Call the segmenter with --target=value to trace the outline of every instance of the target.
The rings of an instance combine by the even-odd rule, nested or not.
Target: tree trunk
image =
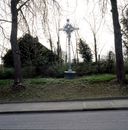
[[[51,50],[53,53],[53,43],[51,38],[51,36],[49,40]]]
[[[60,57],[60,38],[58,33],[58,37],[57,46],[57,56]]]
[[[93,33],[94,39],[94,45],[95,57],[95,61],[97,64],[98,59],[97,61],[98,58],[97,57],[97,46],[96,35],[97,34]]]
[[[61,51],[60,40],[59,32],[58,34],[58,38],[57,45],[57,55],[59,59],[58,62],[58,64],[61,64],[62,63],[61,58],[62,60],[62,56],[61,53],[62,55]]]
[[[17,1],[15,0],[11,0],[11,8],[12,20],[11,35],[10,39],[12,51],[13,52],[13,56],[14,68],[15,72],[14,77],[15,75],[14,80],[14,84],[12,88],[13,89],[18,89],[20,88],[17,88],[22,86],[21,84],[22,80],[21,67],[20,52],[19,47],[17,43],[17,31],[18,25],[17,21],[18,17],[17,5]]]
[[[119,17],[117,5],[117,0],[109,0],[111,1],[112,11],[113,24],[114,30],[115,47],[116,59],[116,71],[117,79],[119,83],[124,83],[125,79],[124,64],[123,58],[122,45],[122,38],[120,25],[119,21]]]

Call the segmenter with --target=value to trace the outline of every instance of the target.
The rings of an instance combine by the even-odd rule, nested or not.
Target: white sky
[[[74,2],[70,0],[57,0],[62,2],[60,2],[60,3],[63,10],[60,23],[60,27],[62,28],[66,23],[66,19],[69,18],[72,25],[76,27],[79,27],[79,32],[78,30],[79,36],[77,34],[77,38],[83,38],[91,48],[94,53],[94,44],[93,37],[90,25],[90,23],[94,31],[95,31],[98,30],[97,33],[96,32],[97,42],[98,54],[102,55],[106,55],[108,52],[109,51],[114,49],[114,43],[113,32],[110,31],[110,28],[112,31],[112,26],[111,13],[109,12],[105,12],[107,13],[103,19],[102,14],[100,10],[99,4],[97,0],[93,3],[93,1],[88,3],[83,0],[74,0]],[[64,32],[60,32],[61,43],[63,50],[66,50],[66,35]],[[72,35],[72,42],[74,49],[74,53],[75,51],[75,46],[76,44],[75,31]],[[108,10],[110,10],[111,9],[109,5],[108,6]],[[99,26],[100,26],[100,28],[98,31]],[[51,27],[52,29],[54,28],[52,27]],[[94,25],[95,23],[95,27]],[[100,25],[101,24],[101,27]]]
[[[87,1],[83,0],[73,0],[75,1],[67,0],[59,0],[63,7],[65,11],[64,10],[60,26],[63,27],[63,26],[66,22],[66,19],[69,18],[71,22],[72,25],[76,27],[79,27],[79,31],[78,32],[81,39],[82,37],[85,41],[86,39],[87,44],[91,47],[92,51],[94,50],[94,44],[92,32],[90,27],[90,23],[94,31],[98,30],[97,31],[96,35],[97,39],[97,43],[98,53],[99,54],[102,56],[107,55],[108,51],[112,50],[113,52],[114,50],[114,41],[113,28],[111,12],[111,6],[109,1],[108,4],[105,16],[103,17],[102,18],[101,7],[99,4],[99,0],[89,0],[88,4]],[[118,0],[118,5],[119,9],[123,7],[127,2],[128,4],[128,0]],[[60,37],[61,35],[61,39],[63,42],[64,33],[62,34],[61,32]],[[72,34],[73,39],[72,40],[72,44],[75,44],[74,38],[74,34]],[[75,50],[75,45],[74,48]],[[100,25],[100,29],[99,27]],[[79,38],[78,36],[77,38]],[[63,44],[62,46],[64,46]]]
[[[101,22],[101,24],[100,28],[97,32],[97,40],[98,54],[100,54],[102,56],[106,55],[110,50],[114,51],[114,45],[113,28],[111,14],[110,9],[111,11],[111,7],[109,2],[108,5],[106,13],[104,17],[103,18],[100,9],[101,9],[98,2],[100,0],[89,0],[89,3],[86,2],[86,0],[57,0],[59,3],[61,7],[60,24],[61,29],[66,23],[66,19],[69,18],[72,25],[76,27],[79,27],[79,31],[78,32],[79,36],[74,32],[72,34],[72,41],[74,53],[75,53],[76,43],[76,38],[83,38],[91,48],[93,50],[94,50],[94,46],[93,37],[89,23],[95,31],[99,26]],[[58,17],[57,14],[52,11],[50,13],[54,15],[54,18],[52,17],[49,18],[50,24],[51,35],[55,46],[56,46],[57,38],[56,32],[55,21],[57,21]],[[49,44],[47,40],[44,37],[41,25],[38,23],[36,34],[39,38],[39,41],[49,48]],[[66,35],[64,32],[60,32],[60,40],[63,51],[66,51]],[[119,8],[119,9],[124,6],[125,3],[128,3],[128,0],[118,0]],[[5,43],[5,47],[10,47],[10,43],[8,42],[3,42],[5,41],[4,40],[1,36],[0,40],[2,41],[0,44],[1,44]],[[10,24],[9,24],[7,25],[6,26],[6,32],[10,32]],[[10,33],[7,33],[9,38]],[[73,54],[72,52],[72,56],[73,58]],[[78,36],[76,37],[75,37],[76,35]],[[94,25],[95,22],[95,27]],[[19,35],[20,37],[20,32]],[[1,15],[0,17],[1,19]]]

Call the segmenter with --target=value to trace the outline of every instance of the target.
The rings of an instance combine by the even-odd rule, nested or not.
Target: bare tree
[[[126,53],[128,56],[128,4],[126,4],[124,8],[123,6],[122,13],[122,15],[121,22],[123,26],[121,32],[122,30],[123,41],[126,51],[125,55]]]
[[[56,5],[53,5],[53,11],[51,12],[53,15],[52,21],[52,25],[50,24],[48,24],[47,29],[48,35],[50,38],[49,38],[50,46],[51,50],[55,50],[56,55],[57,53],[58,58],[62,59],[62,53],[60,41],[59,28],[60,30],[60,20],[61,12],[60,14],[61,10],[60,6],[56,3],[58,5],[54,6]],[[54,38],[53,39],[54,41],[56,36],[56,41],[57,39],[56,44],[55,46],[53,43],[53,41],[50,41],[50,39],[52,40],[52,32],[56,33],[54,35],[53,33]],[[62,63],[60,61],[62,60],[57,60],[59,65],[59,63]],[[56,8],[57,7],[59,8]]]
[[[18,28],[21,23],[22,20],[23,22],[29,33],[31,33],[30,32],[29,28],[30,24],[28,20],[31,15],[31,17],[30,21],[34,20],[32,18],[38,17],[37,16],[37,14],[41,13],[39,14],[42,16],[42,20],[44,24],[43,26],[45,26],[45,24],[47,16],[48,10],[48,4],[49,6],[50,2],[57,3],[55,2],[57,1],[53,0],[49,2],[49,0],[30,0],[11,0],[11,4],[9,1],[3,1],[3,3],[8,5],[11,9],[11,30],[10,41],[13,54],[14,67],[15,73],[14,83],[12,88],[15,89],[19,89],[25,87],[22,84],[22,74],[21,67],[20,52],[19,47],[17,43],[17,40]],[[10,22],[10,21],[2,19],[0,19],[1,21]],[[6,10],[5,10],[3,11],[8,11]]]
[[[123,59],[122,44],[122,40],[121,29],[119,21],[119,17],[117,4],[117,0],[109,0],[111,1],[112,11],[113,25],[114,31],[115,45],[116,61],[116,67],[117,79],[119,83],[124,83],[125,79],[124,63]]]
[[[59,13],[59,17],[56,21],[56,27],[57,41],[57,55],[61,60],[62,58],[62,51],[60,41],[60,36],[59,32],[60,26],[60,15]],[[60,60],[59,59],[58,64],[60,64]]]
[[[85,18],[84,19],[88,24],[90,27],[93,37],[94,47],[94,52],[93,50],[95,57],[95,61],[97,64],[98,60],[98,44],[97,46],[98,42],[98,34],[101,27],[103,23],[103,19],[101,18],[102,16],[101,17],[98,13],[98,15],[94,12],[97,12],[95,10],[96,8],[94,7],[98,6],[96,4],[98,3],[94,4],[94,6],[90,14],[91,20],[89,20]]]
[[[15,76],[13,88],[17,89],[18,88],[22,86],[21,84],[22,80],[21,67],[20,52],[19,47],[17,43],[17,38],[18,22],[18,10],[22,8],[23,4],[19,9],[17,9],[17,5],[19,1],[17,0],[11,0],[11,8],[12,20],[11,35],[10,39],[11,45],[13,56],[14,66],[15,72]]]
[[[119,15],[117,3],[117,0],[110,0],[111,5],[112,9],[111,11],[112,13],[113,26],[114,32],[114,38],[115,46],[116,62],[116,70],[117,80],[119,83],[123,83],[125,82],[125,78],[124,63],[123,59],[122,44],[122,40],[121,29],[119,21]],[[102,10],[105,14],[105,12],[104,8],[105,10],[107,5],[108,0],[103,0],[105,1],[100,0],[100,3],[103,3],[101,4],[102,6]]]

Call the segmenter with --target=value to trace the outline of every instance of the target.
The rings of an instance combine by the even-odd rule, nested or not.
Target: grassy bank
[[[43,78],[27,79],[24,80],[24,84],[27,86],[25,90],[21,92],[13,92],[10,88],[11,84],[12,86],[12,81],[10,80],[0,80],[0,102],[17,102],[36,101],[47,101],[68,100],[72,100],[83,99],[94,98],[111,97],[124,96],[128,96],[128,85],[121,86],[115,82],[115,76],[113,75],[103,74],[105,75],[95,75],[78,78],[72,80],[64,79]]]

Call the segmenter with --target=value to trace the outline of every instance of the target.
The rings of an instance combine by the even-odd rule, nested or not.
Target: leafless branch
[[[0,19],[0,21],[11,23],[12,21],[7,20],[3,19]]]
[[[20,11],[22,7],[26,5],[30,0],[28,0],[22,4],[17,10],[18,11]]]
[[[5,38],[9,40],[9,39],[6,35],[3,27],[1,25],[0,27],[4,37]]]
[[[26,25],[28,33],[30,34],[29,26],[25,16],[24,15],[22,10],[20,10],[21,13],[24,21]]]
[[[100,6],[101,6],[102,18],[105,14],[107,9],[108,1],[109,0],[99,0]]]
[[[128,5],[128,4],[126,4],[122,10],[122,15],[124,11],[127,7]]]

